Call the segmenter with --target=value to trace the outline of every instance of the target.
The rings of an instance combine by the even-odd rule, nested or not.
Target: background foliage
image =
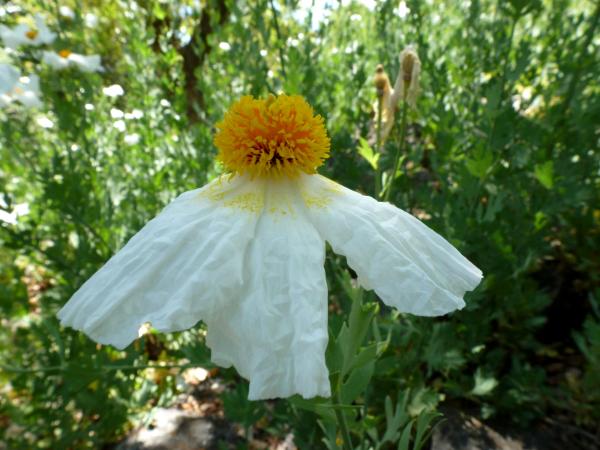
[[[119,439],[156,405],[166,405],[178,394],[178,369],[153,374],[143,367],[159,364],[211,366],[201,327],[175,335],[148,334],[122,352],[95,344],[82,334],[60,328],[54,314],[73,292],[138,230],[180,192],[200,186],[220,172],[214,162],[213,127],[231,103],[243,94],[263,95],[279,91],[302,94],[326,120],[334,152],[321,172],[353,189],[374,195],[374,172],[358,150],[371,125],[375,95],[371,77],[378,62],[395,78],[400,50],[413,43],[422,61],[422,95],[408,117],[407,149],[391,202],[413,213],[450,240],[485,272],[483,284],[467,297],[466,309],[438,320],[401,315],[377,306],[372,296],[360,308],[349,270],[336,255],[328,255],[332,343],[329,364],[344,364],[335,355],[343,318],[356,308],[348,326],[358,326],[361,313],[373,321],[353,350],[374,352],[354,380],[370,380],[369,386],[349,385],[342,395],[358,407],[347,412],[355,442],[381,449],[401,439],[400,433],[413,416],[426,422],[442,403],[475,411],[485,419],[504,419],[517,427],[548,420],[598,431],[600,416],[600,205],[598,6],[593,2],[512,0],[508,2],[487,0],[407,2],[408,15],[396,1],[354,2],[299,9],[296,1],[233,2],[228,0],[41,2],[30,0],[2,7],[0,22],[8,25],[39,11],[59,36],[52,49],[101,54],[104,72],[88,74],[72,68],[59,72],[41,63],[35,48],[2,53],[2,59],[41,77],[44,106],[36,111],[14,103],[0,111],[0,205],[6,213],[26,202],[30,209],[13,223],[0,221],[0,365],[0,439],[10,448],[96,448]],[[299,448],[337,447],[331,409],[298,400],[249,404],[235,371],[220,370],[230,389],[223,395],[227,416],[247,428],[267,422],[266,432],[279,436],[293,430]],[[399,143],[397,131],[381,151],[379,166],[388,171]],[[116,83],[124,88],[124,96],[106,97],[102,88]],[[76,13],[72,19],[60,14],[58,6],[68,6]],[[115,110],[130,114],[123,120]]]

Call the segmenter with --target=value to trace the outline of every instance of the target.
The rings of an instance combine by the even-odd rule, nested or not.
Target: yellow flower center
[[[71,54],[72,52],[69,50],[64,49],[58,52],[58,53],[60,57],[64,58],[68,58]]]
[[[34,30],[30,30],[26,32],[25,35],[28,39],[33,40],[37,37],[38,33],[38,31]]]
[[[280,176],[295,177],[301,172],[312,174],[329,157],[330,141],[325,130],[322,117],[314,114],[313,108],[300,96],[288,96],[283,94],[276,97],[272,95],[265,99],[255,99],[251,96],[244,96],[227,111],[222,121],[216,124],[218,130],[213,141],[219,151],[218,158],[229,172],[240,174],[248,174],[252,176]]]

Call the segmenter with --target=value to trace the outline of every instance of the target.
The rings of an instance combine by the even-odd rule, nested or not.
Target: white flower
[[[19,217],[23,216],[28,214],[30,210],[28,203],[22,203],[14,205],[14,209],[10,212],[2,208],[6,208],[6,204],[2,201],[0,201],[0,220],[9,224],[14,225],[17,223]]]
[[[62,5],[64,6],[60,6],[59,11],[60,15],[64,17],[69,19],[73,19],[75,18],[75,14],[73,10],[70,7],[66,6]]]
[[[54,124],[51,120],[44,116],[42,116],[37,119],[38,126],[39,125],[43,128],[48,129],[52,128],[54,125]]]
[[[84,17],[84,21],[86,26],[93,28],[98,24],[98,17],[95,15],[91,13],[87,13]]]
[[[48,29],[42,16],[37,13],[34,17],[35,26],[31,26],[25,23],[19,24],[12,28],[0,25],[0,37],[7,48],[16,49],[22,45],[30,45],[37,46],[52,43],[57,35]]]
[[[228,51],[231,49],[231,45],[229,43],[225,42],[220,42],[219,45],[219,47],[221,50]]]
[[[101,59],[99,55],[91,55],[87,56],[74,53],[68,50],[63,50],[57,53],[49,51],[44,51],[43,54],[42,61],[55,69],[60,70],[73,66],[84,72],[99,72],[103,70],[101,64]]]
[[[19,70],[15,67],[9,64],[4,63],[0,63],[0,95],[2,95],[12,91],[19,79],[20,75]]]
[[[143,111],[142,111],[138,109],[134,109],[129,113],[125,113],[124,117],[129,120],[132,119],[141,119],[144,115]]]
[[[119,131],[122,132],[124,132],[126,128],[126,125],[124,121],[122,120],[117,120],[113,123],[113,127]]]
[[[123,111],[116,108],[111,108],[110,113],[111,117],[114,119],[120,119],[124,117],[124,115]]]
[[[396,14],[402,19],[406,18],[410,13],[411,10],[408,7],[405,1],[401,1],[398,7],[394,10],[395,14]]]
[[[202,188],[183,193],[133,237],[106,265],[84,284],[57,314],[63,324],[79,329],[98,342],[124,348],[137,337],[140,326],[147,322],[162,332],[188,329],[203,320],[208,328],[206,340],[214,363],[226,367],[233,366],[250,382],[249,399],[284,397],[299,394],[305,398],[330,395],[329,374],[324,360],[327,343],[327,286],[324,268],[326,240],[338,254],[345,255],[364,289],[374,289],[383,302],[404,312],[427,316],[441,315],[464,307],[463,294],[479,285],[482,274],[447,241],[411,215],[391,205],[357,193],[313,172],[329,154],[329,141],[320,116],[314,116],[312,109],[301,97],[280,95],[263,101],[243,96],[217,125],[215,141],[222,164],[235,175],[225,175]]]
[[[128,134],[124,136],[124,142],[128,145],[135,145],[139,143],[140,139],[140,135],[138,133],[134,133],[132,134]]]
[[[103,88],[103,94],[109,97],[114,97],[121,96],[124,94],[124,90],[121,86],[117,84],[113,84],[113,85]]]
[[[40,108],[43,104],[39,97],[40,97],[39,77],[34,74],[29,77],[19,77],[10,90],[4,92],[4,89],[0,89],[0,105],[7,105],[15,101],[16,101],[29,108]]]

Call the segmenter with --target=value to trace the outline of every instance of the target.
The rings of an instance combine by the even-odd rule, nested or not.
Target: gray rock
[[[150,421],[147,425],[136,430],[123,442],[117,446],[116,450],[200,450],[210,448],[213,444],[214,427],[211,421],[188,412],[173,408],[155,408]]]
[[[488,426],[482,423],[477,419],[467,415],[454,413],[446,414],[446,420],[438,425],[434,430],[432,438],[431,450],[533,450],[533,447],[525,447],[523,443],[519,440],[503,436]]]

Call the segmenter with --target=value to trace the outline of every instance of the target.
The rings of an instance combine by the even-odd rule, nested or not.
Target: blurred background
[[[398,448],[400,435],[393,435],[394,411],[406,411],[407,421],[427,413],[443,412],[447,424],[506,439],[473,448],[507,448],[508,436],[535,448],[599,448],[600,436],[600,128],[599,5],[592,1],[547,0],[381,1],[206,0],[56,1],[21,0],[0,5],[0,448],[158,448],[160,421],[172,431],[206,433],[186,447],[171,442],[165,448],[337,448],[325,412],[296,400],[247,402],[247,383],[233,370],[216,368],[210,361],[202,323],[189,331],[165,335],[149,331],[124,351],[98,345],[82,334],[59,326],[54,314],[83,282],[177,194],[202,185],[222,172],[214,160],[214,125],[240,95],[302,94],[324,119],[332,141],[332,155],[320,172],[352,189],[374,196],[375,172],[366,147],[377,98],[372,79],[380,63],[393,83],[399,70],[399,53],[410,44],[422,59],[421,94],[407,118],[406,144],[391,201],[446,237],[485,273],[483,284],[466,298],[467,308],[443,318],[427,319],[380,310],[375,334],[387,340],[353,403],[358,406],[351,428],[359,448]],[[345,268],[342,258],[327,252],[331,329],[337,330],[351,306],[334,266]],[[397,124],[380,150],[379,167],[389,171],[400,142]],[[442,448],[444,421],[424,448]]]

